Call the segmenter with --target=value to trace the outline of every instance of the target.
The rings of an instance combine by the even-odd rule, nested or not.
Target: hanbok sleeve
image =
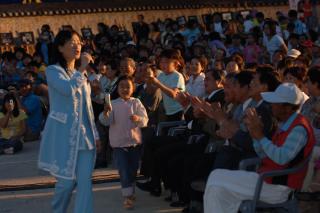
[[[78,71],[77,71],[72,75],[70,79],[69,80],[63,72],[65,71],[61,68],[61,69],[57,66],[50,66],[46,69],[46,73],[48,85],[55,89],[57,92],[64,96],[71,96],[74,90],[75,91],[80,90],[87,80],[87,79],[83,74]]]

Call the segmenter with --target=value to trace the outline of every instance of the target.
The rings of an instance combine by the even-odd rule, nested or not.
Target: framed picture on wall
[[[244,18],[251,13],[250,12],[249,10],[243,10],[245,11],[240,11],[240,13]]]
[[[222,16],[223,20],[227,20],[228,21],[232,19],[232,14],[229,12],[225,12],[227,13],[222,13]]]
[[[73,29],[72,25],[62,25],[62,30],[70,31],[74,30]]]
[[[194,22],[199,23],[198,18],[197,16],[188,16],[188,21],[196,21]]]
[[[3,45],[9,45],[13,44],[14,39],[13,38],[13,34],[11,33],[0,33],[0,44]]]
[[[185,25],[186,24],[186,20],[185,16],[179,16],[181,17],[177,17],[176,20],[179,26],[180,25],[181,27],[181,25]]]
[[[22,44],[34,44],[35,42],[34,37],[34,33],[32,32],[21,32],[20,31],[19,36],[21,40]]]
[[[82,37],[86,40],[91,40],[93,37],[92,29],[90,28],[83,28],[81,29]]]

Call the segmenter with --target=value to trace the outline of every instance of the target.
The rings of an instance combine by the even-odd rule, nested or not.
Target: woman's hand
[[[82,53],[80,58],[81,62],[81,64],[79,70],[80,72],[84,72],[87,68],[88,64],[92,62],[93,63],[94,61],[91,55],[87,53]]]

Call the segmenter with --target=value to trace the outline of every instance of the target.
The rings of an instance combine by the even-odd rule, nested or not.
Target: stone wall
[[[33,31],[37,37],[37,30],[44,24],[49,24],[54,32],[55,34],[62,25],[72,25],[77,32],[83,27],[91,27],[94,33],[96,32],[96,24],[99,22],[103,22],[109,25],[116,24],[123,26],[132,31],[131,22],[136,21],[138,14],[144,14],[146,22],[156,21],[159,17],[160,19],[169,18],[174,18],[181,16],[192,16],[196,15],[200,21],[201,19],[201,15],[217,11],[220,12],[224,12],[240,10],[245,10],[245,8],[212,8],[190,9],[168,10],[158,10],[126,12],[97,13],[86,14],[68,15],[37,16],[16,17],[0,18],[0,32],[12,32],[16,37],[16,32],[22,32]],[[254,8],[265,13],[267,17],[274,17],[276,11],[281,11],[285,12],[288,10],[288,6],[277,6],[277,8],[271,7],[262,7]],[[252,9],[251,7],[246,9]]]

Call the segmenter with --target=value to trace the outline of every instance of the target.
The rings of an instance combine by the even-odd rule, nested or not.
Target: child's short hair
[[[204,56],[197,56],[199,57],[195,57],[192,59],[197,59],[205,71],[207,69],[208,63],[208,59]]]
[[[121,81],[130,81],[132,84],[135,91],[135,87],[134,78],[130,76],[126,75],[119,77],[119,81],[118,79],[119,85]]]
[[[184,65],[184,60],[182,56],[180,51],[176,49],[166,49],[162,51],[160,55],[160,58],[165,58],[173,60],[176,60],[178,62],[177,67],[177,71],[181,71],[183,69]]]
[[[178,62],[181,58],[181,54],[179,50],[173,49],[166,49],[162,51],[160,55],[160,58],[166,58],[174,60],[178,60]]]

